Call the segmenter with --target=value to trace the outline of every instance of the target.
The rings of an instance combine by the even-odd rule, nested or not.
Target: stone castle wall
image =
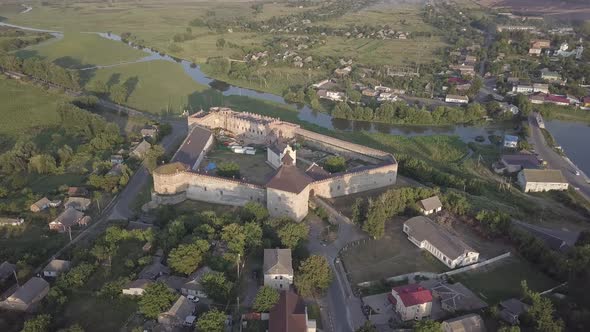
[[[396,183],[398,167],[396,163],[386,165],[365,171],[347,173],[334,177],[319,181],[313,182],[310,186],[313,195],[325,198],[331,198],[343,196],[361,192],[380,188],[390,186]]]
[[[262,204],[266,204],[266,189],[259,186],[242,182],[212,176],[189,172],[179,172],[174,174],[160,174],[154,173],[154,192],[160,196],[165,197],[184,193],[186,199],[239,206],[245,205],[248,201],[254,201]]]
[[[308,213],[308,206],[310,187],[310,185],[298,194],[270,188],[267,188],[267,208],[271,217],[276,217],[287,216],[292,219],[298,221],[302,220]]]

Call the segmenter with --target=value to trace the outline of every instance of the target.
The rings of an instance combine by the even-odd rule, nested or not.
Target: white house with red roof
[[[429,317],[431,313],[433,297],[431,291],[417,284],[407,284],[409,285],[400,286],[392,288],[391,294],[388,295],[388,299],[394,307],[394,309],[400,316],[403,321],[414,320],[418,320]]]

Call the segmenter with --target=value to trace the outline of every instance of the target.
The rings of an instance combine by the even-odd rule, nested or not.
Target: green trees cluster
[[[221,176],[222,177],[238,179],[240,178],[240,169],[239,165],[235,162],[228,161],[226,162],[222,162],[217,165],[217,175]]]
[[[332,271],[325,257],[322,256],[312,255],[301,263],[295,276],[294,282],[297,289],[300,294],[305,297],[319,296],[325,292],[331,283],[333,278]]]
[[[346,161],[344,157],[338,156],[331,156],[327,158],[326,159],[323,166],[325,170],[331,173],[335,173],[342,172],[346,170]]]
[[[226,316],[223,312],[216,309],[211,310],[206,312],[198,319],[197,323],[197,327],[198,331],[224,332],[225,328],[225,324]]]
[[[234,284],[230,281],[227,278],[223,272],[214,271],[204,275],[201,280],[201,284],[202,284],[206,294],[214,301],[217,303],[224,304],[229,300],[233,290]]]
[[[266,224],[268,227],[268,232],[272,234],[277,237],[282,245],[288,248],[294,249],[304,241],[308,236],[309,231],[309,227],[306,223],[298,222],[292,220],[288,218],[275,218],[267,221]]]
[[[156,282],[147,286],[139,302],[139,310],[144,316],[150,319],[156,319],[160,313],[166,311],[177,297],[163,282]]]
[[[495,237],[498,236],[506,235],[509,229],[511,220],[509,215],[505,213],[498,211],[481,210],[477,212],[475,217],[487,231],[490,235]]]
[[[266,286],[262,286],[258,291],[254,300],[253,309],[257,312],[266,312],[270,311],[279,300],[280,295],[278,291],[272,287]]]
[[[76,91],[80,90],[80,79],[77,71],[70,71],[51,62],[37,58],[29,58],[24,60],[12,55],[0,55],[0,68],[13,71],[21,72],[43,82],[57,85],[67,89]]]
[[[175,271],[182,274],[189,275],[197,269],[204,259],[205,254],[209,251],[210,246],[208,242],[204,240],[197,240],[192,243],[186,244],[181,244],[170,252],[168,258],[168,265]]]

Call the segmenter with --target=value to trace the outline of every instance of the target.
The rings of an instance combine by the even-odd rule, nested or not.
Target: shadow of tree
[[[107,88],[110,90],[111,87],[120,83],[121,78],[121,74],[119,73],[113,73],[109,78],[107,82],[106,83]]]
[[[123,83],[127,91],[127,94],[125,98],[126,102],[129,97],[135,90],[139,82],[138,76],[134,76],[129,78]]]
[[[22,50],[18,50],[15,54],[20,58],[24,60],[26,59],[33,58],[37,58],[43,60],[46,58],[42,56],[37,52],[39,51],[26,49],[20,49]]]

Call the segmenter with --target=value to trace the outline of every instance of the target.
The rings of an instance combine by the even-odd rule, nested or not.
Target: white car
[[[193,295],[189,295],[188,294],[187,299],[190,301],[194,303],[198,303],[200,300],[197,296]]]

